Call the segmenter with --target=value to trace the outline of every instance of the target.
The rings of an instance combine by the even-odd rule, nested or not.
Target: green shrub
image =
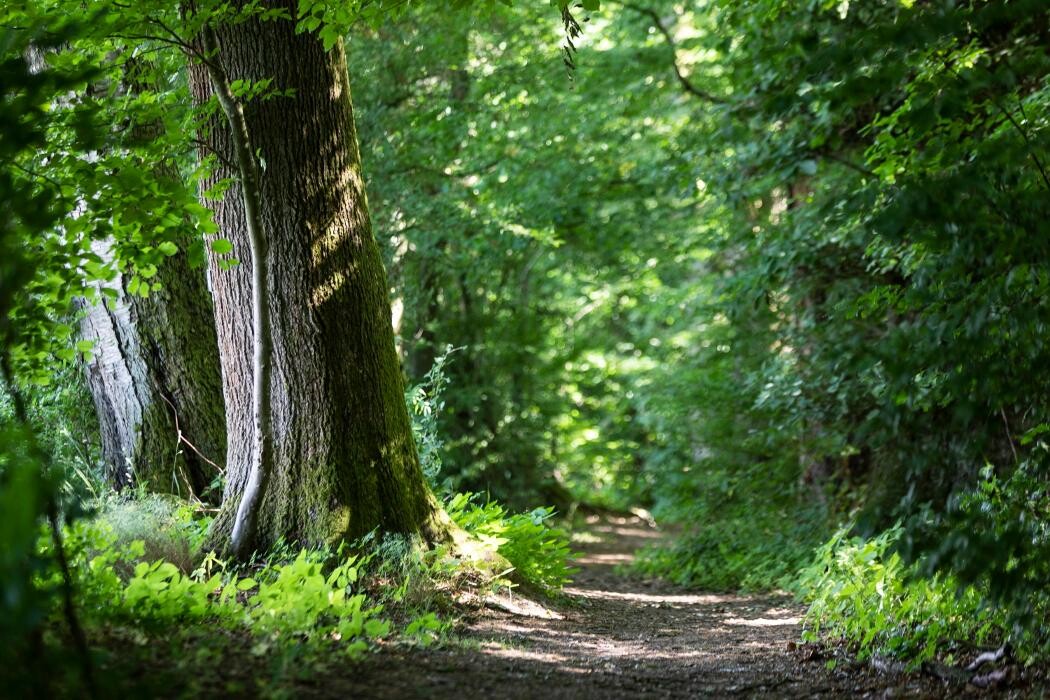
[[[715,517],[695,516],[694,521],[700,524],[672,540],[670,544],[651,547],[642,550],[633,565],[634,570],[645,575],[662,577],[684,586],[715,591],[764,591],[776,589],[793,589],[796,573],[811,560],[813,550],[826,531],[818,514],[805,511],[800,507],[795,512],[756,505],[750,509],[736,508]]]
[[[830,637],[844,640],[853,646],[862,660],[876,653],[894,656],[916,666],[939,655],[952,653],[960,643],[982,645],[1003,640],[1006,632],[1002,618],[984,604],[985,592],[971,586],[961,586],[953,578],[935,575],[927,579],[918,575],[915,566],[907,566],[893,549],[904,531],[898,525],[870,539],[848,536],[851,527],[844,527],[819,549],[813,563],[799,575],[798,585],[810,607],[806,616],[804,637],[810,641]]]
[[[537,508],[530,512],[511,515],[499,504],[491,501],[483,505],[477,504],[475,494],[463,493],[454,495],[446,504],[446,510],[454,521],[467,532],[496,548],[499,554],[505,557],[522,579],[547,591],[557,591],[570,581],[574,571],[567,562],[572,555],[569,546],[569,536],[563,531],[550,525],[550,519],[555,515],[551,508]]]
[[[412,640],[420,646],[426,647],[441,639],[444,634],[448,632],[450,626],[448,622],[441,620],[434,612],[427,612],[416,617],[405,627],[405,636]]]
[[[265,635],[279,634],[301,639],[318,640],[329,639],[345,642],[345,651],[353,657],[368,648],[367,639],[389,635],[390,624],[379,618],[380,607],[368,606],[365,594],[352,592],[360,577],[359,558],[351,556],[343,560],[328,575],[322,574],[322,564],[303,550],[291,563],[273,567],[270,581],[242,578],[234,584],[237,590],[248,591],[257,585],[257,590],[245,600],[254,632]]]
[[[263,645],[336,643],[352,657],[368,648],[368,640],[390,634],[390,624],[379,617],[382,607],[370,603],[365,593],[357,591],[368,557],[343,556],[342,552],[301,550],[291,562],[275,558],[275,563],[261,564],[252,571],[231,568],[211,554],[189,575],[169,561],[149,559],[142,540],[123,543],[110,520],[104,518],[79,522],[66,531],[79,598],[78,602],[88,624],[96,626],[125,621],[148,630],[170,629],[177,622],[216,625],[252,635]]]
[[[90,520],[80,520],[65,529],[71,571],[75,579],[79,607],[88,624],[100,624],[120,620],[155,628],[177,621],[196,621],[224,616],[225,611],[219,604],[221,600],[213,598],[212,593],[221,587],[222,580],[217,576],[188,575],[172,562],[149,558],[143,540],[125,540],[107,519],[97,518]],[[44,540],[41,548],[46,549],[50,545]]]
[[[121,602],[126,612],[138,620],[160,627],[179,621],[200,620],[210,617],[221,617],[228,611],[212,599],[212,593],[220,586],[221,578],[216,575],[205,581],[198,581],[184,575],[174,564],[161,560],[150,562],[140,562],[135,566],[134,574],[127,582],[123,592]]]
[[[977,486],[957,495],[943,517],[928,519],[934,524],[923,529],[912,527],[918,534],[907,542],[910,549],[926,552],[918,561],[918,572],[928,576],[940,571],[950,572],[960,583],[976,587],[983,592],[987,605],[1001,611],[1010,632],[1010,640],[1021,655],[1031,658],[1050,658],[1050,632],[1044,624],[1050,614],[1050,592],[1047,588],[1050,568],[1050,447],[1038,437],[1047,429],[1041,426],[1022,439],[1022,443],[1037,442],[1029,457],[1005,474],[998,474],[990,464],[981,469]]]
[[[446,587],[463,571],[460,561],[448,555],[448,547],[427,547],[418,536],[388,534],[379,539],[370,534],[352,546],[355,551],[369,551],[368,574],[374,595],[383,602],[414,611],[427,611],[432,607],[444,603],[441,592]]]

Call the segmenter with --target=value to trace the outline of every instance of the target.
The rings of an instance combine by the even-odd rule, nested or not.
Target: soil
[[[462,632],[463,643],[441,649],[384,651],[357,665],[351,677],[316,679],[317,685],[296,688],[298,694],[331,697],[421,698],[541,698],[548,700],[567,698],[826,697],[946,697],[990,694],[956,678],[949,682],[931,673],[910,673],[850,661],[847,653],[800,643],[802,608],[787,595],[706,594],[686,591],[665,582],[626,576],[622,570],[640,547],[655,542],[662,534],[639,518],[594,516],[575,544],[583,553],[575,562],[580,569],[561,604],[547,609],[511,596],[502,603],[516,612],[487,609],[475,615]],[[995,697],[1041,695],[1013,670],[994,692]]]

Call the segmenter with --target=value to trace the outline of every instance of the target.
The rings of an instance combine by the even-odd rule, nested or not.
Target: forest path
[[[786,595],[706,594],[686,591],[666,582],[623,576],[616,568],[630,561],[639,547],[655,542],[663,535],[638,518],[592,517],[573,545],[582,555],[575,561],[580,570],[566,590],[566,604],[539,617],[486,609],[467,622],[464,644],[443,649],[383,652],[357,666],[345,689],[360,697],[405,698],[542,698],[546,700],[571,698],[818,697],[944,697],[945,688],[927,678],[876,675],[858,665],[829,670],[816,647],[798,646],[802,608]]]

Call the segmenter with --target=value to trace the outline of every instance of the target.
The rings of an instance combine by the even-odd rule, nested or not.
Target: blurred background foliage
[[[443,476],[453,484],[513,502],[645,507],[682,530],[674,548],[649,552],[640,568],[706,588],[759,588],[798,584],[797,572],[842,522],[872,538],[901,520],[905,527],[892,541],[915,576],[950,575],[1023,621],[1037,607],[1046,568],[1045,446],[1048,295],[1048,11],[1043,3],[709,1],[609,3],[585,22],[575,68],[567,75],[550,67],[557,27],[538,24],[525,6],[478,13],[473,23],[427,10],[350,37],[352,71],[376,227],[385,240],[408,375],[418,382],[445,343],[464,348],[446,366]]]

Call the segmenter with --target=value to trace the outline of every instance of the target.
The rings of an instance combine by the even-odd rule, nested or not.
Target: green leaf
[[[227,254],[233,251],[233,245],[229,240],[220,238],[211,242],[211,248],[213,252],[220,255]]]

